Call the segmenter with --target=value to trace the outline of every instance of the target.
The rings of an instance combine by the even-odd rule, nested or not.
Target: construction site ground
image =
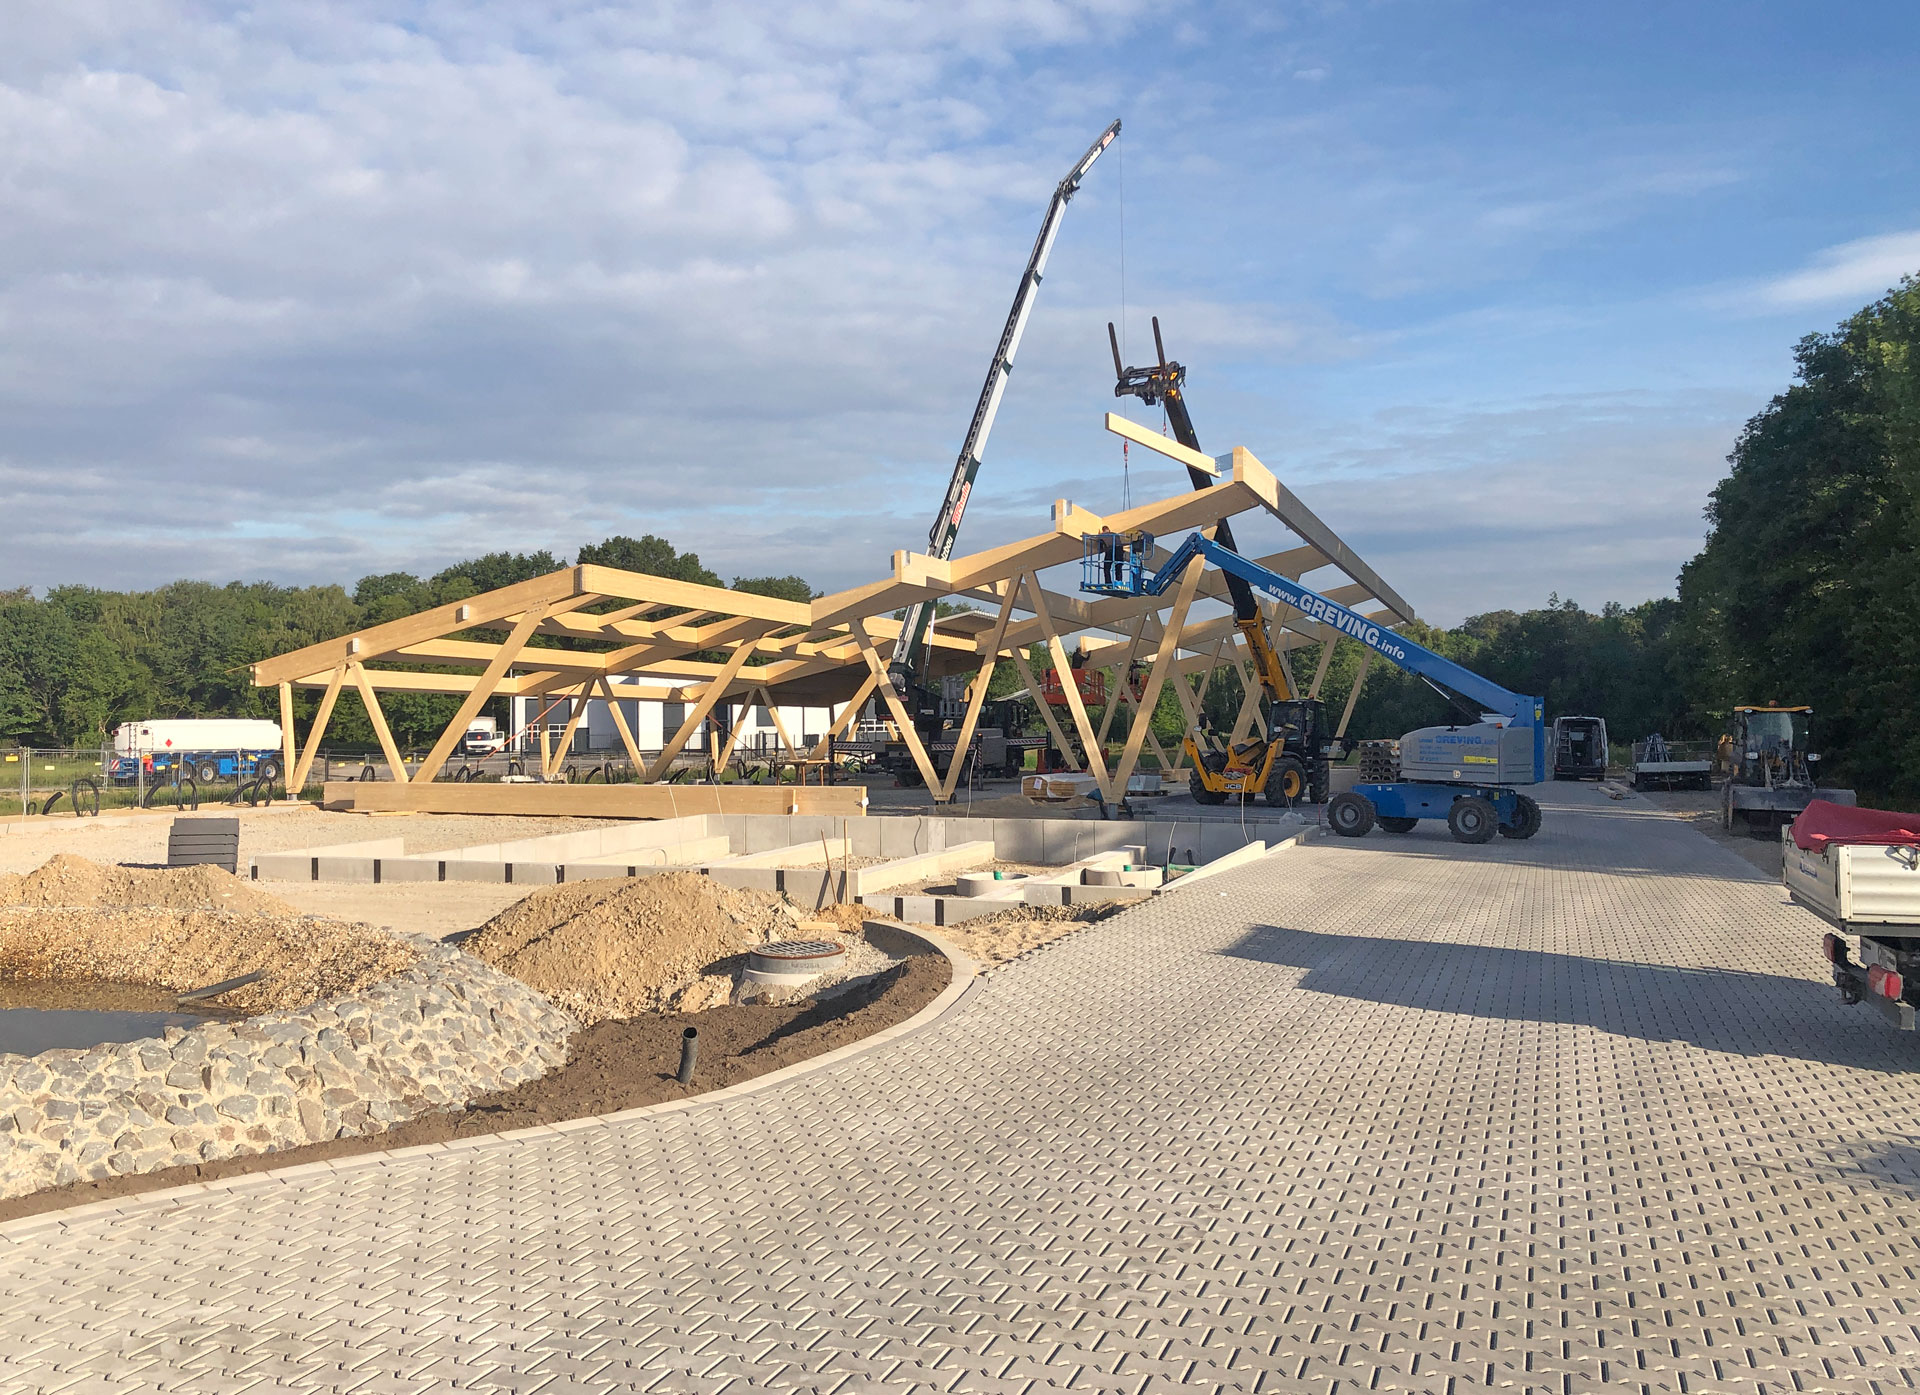
[[[1744,858],[1645,800],[1586,785],[1545,785],[1540,835],[1465,847],[1427,825],[1408,837],[1322,838],[1131,909],[991,974],[918,1029],[737,1095],[639,1116],[280,1173],[0,1226],[0,1386],[20,1389],[898,1391],[1188,1390],[1897,1391],[1920,1383],[1920,1149],[1920,1045],[1834,993],[1818,950],[1821,927]]]

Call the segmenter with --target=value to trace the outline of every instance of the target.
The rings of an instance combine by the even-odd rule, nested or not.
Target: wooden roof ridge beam
[[[519,615],[536,606],[545,607],[574,598],[585,604],[597,598],[587,594],[581,579],[582,567],[569,568],[311,645],[251,665],[251,675],[254,686],[268,686],[305,677],[355,658],[365,663],[396,652],[410,644],[444,636],[500,618]]]
[[[1104,423],[1106,430],[1185,465],[1215,476],[1221,472],[1216,458],[1185,446],[1121,415],[1107,412]]]
[[[787,626],[811,623],[811,606],[751,592],[743,592],[591,564],[576,568],[582,575],[582,586],[601,596],[658,603],[719,614],[773,621]],[[668,616],[664,624],[680,619]]]
[[[1393,589],[1302,501],[1245,448],[1236,446],[1232,453],[1234,479],[1257,489],[1270,512],[1304,541],[1316,547],[1353,580],[1367,586],[1404,621],[1416,618],[1410,604]]]

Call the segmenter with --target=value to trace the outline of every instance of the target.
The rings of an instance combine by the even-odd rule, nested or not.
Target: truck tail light
[[[1838,936],[1828,931],[1823,937],[1823,955],[1828,962],[1834,964],[1843,964],[1845,960],[1844,948]]]
[[[1904,992],[1904,981],[1901,974],[1876,965],[1868,970],[1868,986],[1870,991],[1890,1000],[1899,1000]]]

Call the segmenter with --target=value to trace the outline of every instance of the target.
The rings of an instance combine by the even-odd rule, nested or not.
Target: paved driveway
[[[1549,786],[1547,825],[1534,841],[1461,849],[1437,833],[1317,843],[1151,904],[1001,972],[941,1027],[757,1095],[654,1119],[353,1168],[20,1233],[0,1247],[0,1383],[9,1389],[363,1390],[1408,1390],[1909,1391],[1920,1378],[1920,1047],[1835,998],[1817,954],[1818,929],[1740,859],[1638,802]]]

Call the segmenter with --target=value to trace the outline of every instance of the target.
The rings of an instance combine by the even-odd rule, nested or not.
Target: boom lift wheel
[[[1380,816],[1377,821],[1380,827],[1387,832],[1397,834],[1411,833],[1420,820],[1413,818],[1386,816]]]
[[[1468,844],[1486,844],[1494,837],[1499,822],[1493,804],[1475,795],[1455,800],[1449,811],[1447,822],[1450,831],[1455,840]]]
[[[1527,839],[1537,833],[1543,819],[1539,805],[1530,796],[1516,795],[1518,810],[1518,824],[1512,826],[1502,823],[1498,832],[1503,836],[1514,839]]]
[[[1326,821],[1336,834],[1346,837],[1361,837],[1371,830],[1375,821],[1375,812],[1372,803],[1361,795],[1348,791],[1333,797],[1326,809]]]
[[[1307,796],[1308,783],[1305,765],[1295,757],[1283,755],[1274,759],[1265,787],[1265,802],[1272,807],[1286,808],[1303,801]]]

